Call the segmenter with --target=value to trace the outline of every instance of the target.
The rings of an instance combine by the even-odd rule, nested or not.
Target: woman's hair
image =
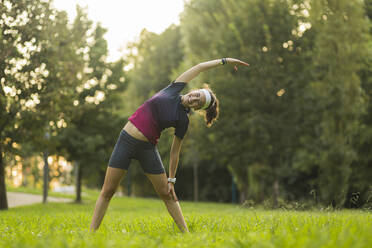
[[[205,85],[204,83],[204,89],[208,90],[210,92],[211,96],[211,101],[210,106],[206,109],[205,110],[204,117],[207,127],[209,127],[213,125],[213,124],[217,119],[219,115],[219,102],[216,96],[206,83]]]

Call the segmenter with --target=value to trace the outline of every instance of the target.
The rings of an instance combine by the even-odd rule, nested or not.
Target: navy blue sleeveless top
[[[146,138],[152,143],[156,145],[160,137],[161,133],[165,128],[174,127],[176,136],[182,140],[187,131],[189,122],[187,114],[190,110],[181,104],[181,95],[179,94],[186,85],[186,83],[180,82],[172,82],[171,84],[157,93],[138,108],[134,114],[129,119]]]

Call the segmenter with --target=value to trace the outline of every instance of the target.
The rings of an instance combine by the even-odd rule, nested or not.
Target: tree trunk
[[[4,210],[8,209],[8,205],[6,193],[5,176],[5,165],[3,162],[3,156],[1,142],[0,145],[0,210]]]
[[[31,166],[29,164],[30,159],[28,156],[27,158],[23,160],[26,161],[22,163],[22,185],[23,187],[27,187],[28,186],[27,173],[27,166]]]
[[[129,166],[127,174],[127,180],[128,178],[127,183],[127,196],[130,197],[131,195],[131,170]]]
[[[82,202],[81,197],[81,186],[82,172],[81,167],[79,163],[75,163],[76,170],[75,171],[76,187],[76,197],[75,201],[76,203],[80,203]]]
[[[278,177],[276,177],[273,185],[273,207],[276,208],[278,207],[278,203],[279,191],[279,182]]]
[[[43,174],[44,172],[43,179],[43,203],[46,203],[47,201],[48,192],[49,178],[49,174],[48,157],[48,151],[45,151],[44,154],[44,163]]]
[[[243,204],[244,204],[247,199],[247,185],[245,184],[243,184],[240,190],[240,203]]]
[[[233,203],[237,203],[237,188],[236,184],[234,180],[234,176],[232,175],[231,193],[232,194],[231,201]]]
[[[193,171],[194,187],[194,201],[197,202],[198,200],[198,171],[197,173],[198,166],[196,162],[194,162],[193,165]]]

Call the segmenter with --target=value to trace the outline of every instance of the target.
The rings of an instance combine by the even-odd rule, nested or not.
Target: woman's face
[[[196,110],[197,110],[204,106],[206,99],[206,97],[203,91],[199,90],[193,90],[187,94],[183,96],[182,95],[182,100],[181,100],[183,105],[193,109]]]

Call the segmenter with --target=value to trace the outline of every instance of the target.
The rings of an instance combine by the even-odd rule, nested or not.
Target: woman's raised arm
[[[200,72],[216,67],[220,65],[230,64],[235,65],[235,69],[237,70],[236,64],[237,65],[249,66],[249,64],[237,59],[231,58],[221,58],[223,59],[218,59],[200,63],[199,64],[194,66],[180,75],[176,80],[176,82],[184,82],[186,83],[190,81],[196,77]]]

